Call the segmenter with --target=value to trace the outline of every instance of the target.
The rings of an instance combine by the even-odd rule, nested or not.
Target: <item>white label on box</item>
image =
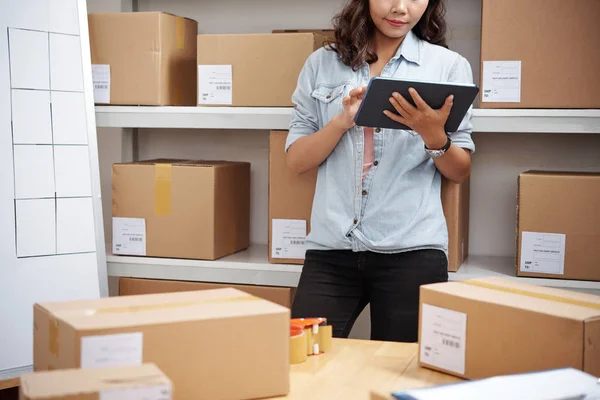
[[[483,61],[483,75],[482,102],[502,102],[517,103],[521,101],[521,61]]]
[[[141,218],[127,218],[113,217],[113,254],[124,255],[133,255],[146,256],[146,226],[145,219]]]
[[[198,65],[198,104],[225,105],[229,105],[233,104],[232,89],[233,84],[232,65]]]
[[[140,331],[134,333],[130,333],[106,335],[81,337],[81,368],[97,368],[141,365],[143,358],[143,335]]]
[[[111,80],[110,65],[93,64],[92,67],[92,75],[94,90],[94,99],[95,103],[104,104],[110,104],[110,92]]]
[[[272,258],[297,259],[305,259],[306,247],[307,225],[305,220],[272,219]]]
[[[99,400],[172,400],[172,391],[170,385],[161,385],[159,386],[154,386],[130,388],[108,390],[100,392]]]
[[[465,374],[466,335],[467,319],[467,314],[426,304],[423,303],[421,313],[421,328],[420,361],[429,365],[460,374]]]
[[[566,234],[545,233],[531,232],[522,232],[521,243],[520,272],[525,272],[544,273],[560,275],[564,275],[564,266],[566,239]]]

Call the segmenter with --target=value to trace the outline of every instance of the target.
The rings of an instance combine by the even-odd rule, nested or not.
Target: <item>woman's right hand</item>
[[[362,102],[364,95],[366,91],[366,87],[362,87],[360,88],[356,88],[350,91],[348,95],[342,100],[343,108],[343,112],[337,116],[337,118],[344,129],[347,130],[353,127],[355,124],[354,120],[357,113]]]

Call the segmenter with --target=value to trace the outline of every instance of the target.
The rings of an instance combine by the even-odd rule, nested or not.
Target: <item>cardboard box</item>
[[[26,373],[21,376],[20,400],[61,400],[65,399],[74,400],[135,399],[142,398],[166,400],[172,399],[173,388],[170,380],[153,364],[145,364],[137,366],[115,367],[107,368],[71,369]]]
[[[161,12],[137,12],[133,13],[105,13],[88,15],[92,64],[96,66],[94,76],[95,84],[103,84],[108,86],[103,90],[95,89],[95,96],[97,104],[181,106],[194,106],[196,102],[196,42],[198,25],[196,21]],[[108,78],[101,75],[108,72]]]
[[[535,286],[500,278],[486,278],[421,286],[419,335],[420,351],[419,359],[420,365],[464,378],[473,379],[567,367],[572,367],[600,377],[600,297],[576,292]]]
[[[119,296],[164,293],[187,291],[206,290],[226,288],[234,288],[257,297],[270,301],[290,309],[292,304],[295,288],[274,287],[260,286],[197,282],[163,280],[128,278],[120,278],[119,283]]]
[[[154,363],[172,380],[175,400],[202,399],[250,399],[286,395],[289,390],[289,332],[290,310],[281,306],[234,289],[221,289],[176,293],[118,297],[58,303],[36,304],[34,308],[34,371],[53,369],[86,368]]]
[[[206,259],[213,260],[249,247],[250,183],[250,164],[243,162],[213,161],[160,160],[118,164],[113,165],[112,183],[113,187],[113,253],[120,254],[177,258]]]
[[[310,220],[317,176],[317,169],[298,175],[289,169],[286,162],[285,144],[287,136],[287,131],[272,131],[270,135],[269,198],[269,262],[273,263],[294,264],[303,264],[304,257],[286,257],[286,254],[296,254],[299,246],[292,246],[282,247],[277,245],[279,234],[273,228],[278,224],[293,225],[299,229],[306,225],[306,233],[310,233]],[[459,184],[443,179],[441,199],[449,233],[449,271],[457,271],[468,256],[469,225],[469,180]],[[297,240],[302,241],[302,235],[298,235]]]
[[[326,38],[317,34],[309,33],[292,33],[288,34],[244,34],[198,35],[198,105],[205,105],[275,107],[292,107],[291,97],[296,87],[299,74],[309,56],[316,50],[322,46]]]
[[[305,228],[304,234],[297,239],[305,242],[306,234],[310,232],[310,220],[318,170],[314,169],[301,175],[297,174],[287,167],[285,145],[288,131],[271,131],[270,136],[269,159],[269,263],[304,264],[303,246],[281,246],[277,238],[282,236],[278,234],[277,228],[273,230],[274,224],[295,224]],[[274,233],[276,244],[273,243]]]
[[[279,29],[271,31],[274,33],[315,33],[325,37],[332,41],[335,40],[335,30],[333,29]]]
[[[483,0],[482,17],[481,57],[482,61],[481,86],[482,90],[480,108],[600,108],[600,81],[597,76],[600,69],[600,54],[598,50],[600,33],[597,17],[600,13],[600,2],[596,0],[582,0],[566,2],[559,0],[532,0],[528,1],[514,0]]]
[[[600,204],[600,173],[545,172],[537,171],[529,171],[519,175],[517,218],[517,275],[600,281]]]

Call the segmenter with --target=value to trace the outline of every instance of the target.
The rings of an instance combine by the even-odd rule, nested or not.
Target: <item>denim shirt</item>
[[[311,230],[307,238],[308,249],[329,249],[393,253],[421,249],[439,249],[447,253],[448,233],[441,202],[441,176],[432,159],[425,153],[423,139],[413,131],[385,129],[374,129],[374,163],[363,181],[364,129],[356,125],[345,133],[331,154],[319,167],[311,219]],[[294,107],[285,151],[298,139],[322,129],[334,116],[343,111],[342,100],[353,88],[367,86],[370,76],[369,66],[365,63],[357,72],[343,64],[336,53],[323,47],[309,57],[300,74],[297,87],[292,97]],[[383,69],[381,77],[391,77],[444,82],[473,83],[471,67],[466,59],[454,52],[418,39],[411,31],[403,41],[396,54]],[[455,145],[474,151],[474,144],[471,138],[472,107],[463,120],[457,132],[449,132]]]

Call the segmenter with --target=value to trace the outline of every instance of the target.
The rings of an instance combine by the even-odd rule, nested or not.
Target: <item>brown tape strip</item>
[[[460,282],[462,283],[470,285],[503,292],[522,295],[530,297],[552,301],[567,304],[590,308],[600,310],[600,303],[596,303],[578,300],[560,296],[551,295],[520,289],[502,286],[474,280],[466,280]]]
[[[185,19],[182,17],[176,17],[176,45],[177,49],[184,49],[185,45]]]
[[[57,357],[59,353],[59,334],[58,321],[53,318],[49,318],[48,323],[48,347],[49,351],[53,356]]]
[[[203,300],[171,303],[155,304],[135,306],[115,307],[100,308],[87,311],[88,315],[115,313],[132,313],[139,312],[162,309],[168,309],[188,307],[194,306],[202,304],[217,303],[244,302],[246,301],[263,300],[260,298],[255,296],[247,295],[245,296],[237,296],[237,297]]]
[[[171,187],[172,165],[168,164],[157,164],[154,166],[155,180],[155,215],[160,216],[166,216],[170,215],[171,203]]]

